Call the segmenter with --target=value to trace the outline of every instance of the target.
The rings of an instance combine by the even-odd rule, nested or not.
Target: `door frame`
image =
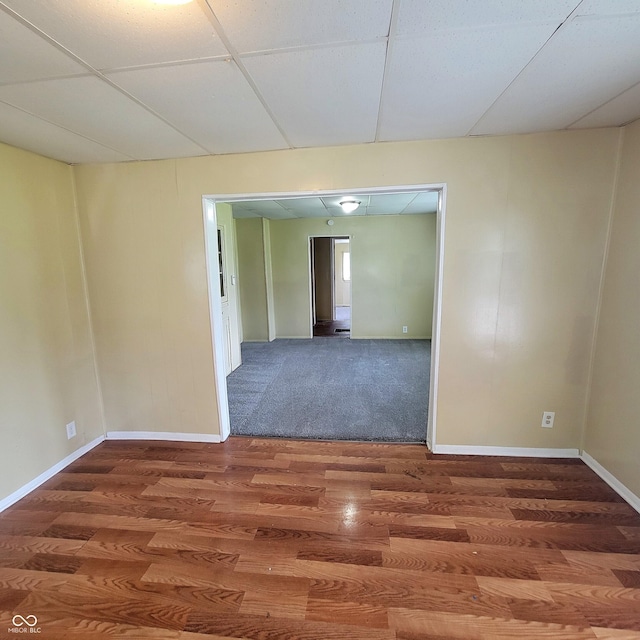
[[[309,275],[310,311],[310,323],[309,338],[314,338],[313,329],[317,314],[316,302],[315,279],[315,270],[313,240],[316,238],[328,238],[332,240],[330,247],[331,291],[331,298],[332,320],[335,321],[335,254],[335,239],[345,238],[349,240],[350,246],[352,241],[352,236],[349,234],[338,235],[329,233],[327,234],[313,234],[308,236],[308,253]]]
[[[218,229],[215,200],[203,197],[202,203],[203,211],[205,250],[205,257],[210,324],[211,329],[213,365],[214,369],[214,390],[218,422],[220,430],[220,438],[223,442],[230,436],[230,423],[226,377],[222,305],[218,261]]]
[[[336,240],[345,239],[348,241],[349,247],[349,254],[351,254],[352,246],[352,239],[350,235],[348,236],[332,236],[332,317],[333,322],[337,320],[336,313],[338,306],[336,302],[336,282],[337,278],[336,273],[336,262],[335,258],[336,248]],[[353,311],[351,277],[350,279],[349,284],[349,300],[350,316]],[[340,272],[344,275],[343,265],[341,265]],[[350,320],[350,327],[352,324],[352,317]]]
[[[230,425],[226,377],[224,373],[224,355],[222,339],[222,311],[220,297],[219,277],[212,277],[211,266],[217,262],[217,228],[215,208],[215,202],[225,202],[230,203],[251,200],[279,200],[312,196],[321,197],[338,197],[356,193],[360,195],[374,195],[391,194],[399,192],[410,193],[438,190],[438,201],[436,227],[436,259],[430,377],[430,383],[426,443],[432,452],[437,443],[438,386],[439,379],[444,257],[447,183],[425,183],[423,184],[397,185],[382,187],[356,187],[348,189],[287,191],[283,192],[252,192],[224,194],[204,194],[202,200],[205,240],[205,255],[207,276],[215,385],[215,394],[221,440],[225,441],[230,434]]]

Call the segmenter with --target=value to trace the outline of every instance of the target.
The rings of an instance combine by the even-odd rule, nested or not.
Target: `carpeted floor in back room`
[[[312,339],[279,339],[269,343],[242,343],[242,365],[227,377],[232,434],[237,435],[290,437],[314,439],[414,442],[424,442],[426,437],[430,365],[430,340],[346,340],[320,337]]]

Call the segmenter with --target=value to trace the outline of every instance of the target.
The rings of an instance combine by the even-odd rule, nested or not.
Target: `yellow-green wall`
[[[259,218],[236,219],[238,271],[242,316],[243,337],[245,341],[269,341],[266,277],[265,272],[265,259],[263,229],[263,221]]]
[[[433,183],[447,183],[440,375],[438,395],[437,442],[443,444],[578,448],[584,428],[589,368],[617,150],[618,130],[603,129],[514,136],[396,143],[282,151],[113,165],[86,165],[75,168],[98,356],[108,429],[148,430],[217,433],[202,220],[202,194],[245,194],[347,189]],[[301,288],[298,275],[276,272],[276,264],[299,259],[297,247],[283,247],[271,223],[275,308],[282,308],[281,292],[289,290],[291,306],[303,310],[308,303],[308,288]],[[301,321],[297,315],[288,322],[277,316],[278,333],[297,335]],[[542,410],[556,410],[555,428],[540,428]]]
[[[435,268],[436,215],[420,215],[410,216],[382,215],[378,216],[355,216],[335,219],[329,234],[339,236],[351,236],[352,302],[352,338],[431,338]],[[272,258],[277,328],[278,337],[308,338],[310,333],[310,300],[308,244],[310,236],[328,235],[326,219],[271,220]],[[408,326],[408,334],[402,334],[402,326]]]
[[[627,127],[624,134],[619,179],[612,222],[610,244],[604,282],[594,362],[589,414],[584,444],[584,450],[638,496],[640,495],[640,370],[640,122]]]
[[[79,448],[103,434],[103,427],[83,275],[71,167],[0,143],[0,500],[8,496]],[[65,424],[76,421],[77,437],[67,441]]]

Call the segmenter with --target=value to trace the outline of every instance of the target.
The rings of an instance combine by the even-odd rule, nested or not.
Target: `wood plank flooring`
[[[640,516],[580,461],[435,456],[422,446],[233,438],[223,444],[140,442],[105,442],[0,515],[0,639],[40,629],[40,637],[90,640],[107,638],[301,640],[595,639],[627,640],[640,638]],[[21,620],[37,616],[37,626],[29,627]]]

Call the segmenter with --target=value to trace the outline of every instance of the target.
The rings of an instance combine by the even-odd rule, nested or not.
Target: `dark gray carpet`
[[[413,442],[425,442],[426,436],[431,344],[429,340],[349,340],[319,337],[307,340],[280,339],[269,343],[242,343],[242,365],[227,377],[227,382],[232,434],[318,439]]]

